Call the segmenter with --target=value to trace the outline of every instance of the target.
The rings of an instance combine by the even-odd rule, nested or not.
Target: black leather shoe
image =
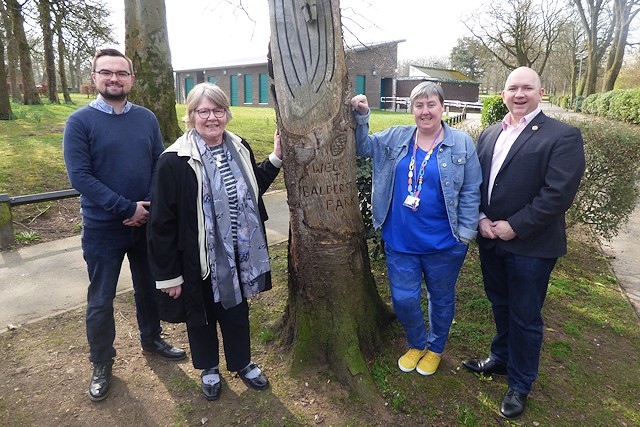
[[[89,398],[93,401],[100,401],[106,398],[110,389],[113,360],[102,363],[94,363],[93,368],[93,372],[88,391]]]
[[[510,388],[509,388],[507,392],[504,397],[500,407],[500,412],[502,416],[508,419],[514,419],[518,417],[524,413],[527,400],[528,394],[524,393],[520,393]]]
[[[255,363],[251,362],[248,366],[238,372],[239,376],[246,385],[251,388],[258,390],[263,390],[269,387],[269,382],[266,376],[262,372],[256,377],[252,379],[247,378],[246,375],[253,369],[258,367]]]
[[[186,354],[185,350],[176,347],[171,345],[161,338],[159,338],[151,343],[145,344],[142,345],[143,353],[146,354],[155,354],[170,360],[179,360],[185,358]]]
[[[221,380],[215,384],[208,384],[201,380],[201,388],[206,400],[211,401],[217,400],[219,398],[221,391]],[[204,370],[201,375],[201,378],[206,375],[217,374],[219,375],[219,368],[209,368],[211,369]]]
[[[471,359],[463,361],[462,363],[464,367],[473,372],[482,374],[485,376],[499,375],[506,376],[507,374],[507,368],[503,365],[496,362],[489,357],[485,359]]]

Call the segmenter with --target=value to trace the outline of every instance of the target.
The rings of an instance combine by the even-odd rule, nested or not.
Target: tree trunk
[[[637,0],[615,0],[614,5],[614,24],[615,28],[614,35],[605,70],[602,88],[602,91],[605,92],[613,90],[623,64],[630,24],[637,14],[639,10],[632,11],[632,7],[638,3]]]
[[[150,0],[125,0],[125,48],[127,56],[133,61],[136,78],[136,83],[131,91],[130,100],[148,108],[155,113],[159,122],[163,139],[165,144],[173,143],[183,132],[178,123],[176,111],[175,90],[166,22],[166,9],[164,1]]]
[[[57,88],[55,62],[55,56],[53,46],[53,35],[51,9],[50,0],[40,0],[38,5],[40,20],[40,24],[43,34],[44,59],[46,76],[47,90],[49,101],[54,104],[58,104],[59,100],[57,94]]]
[[[12,101],[17,102],[22,102],[21,92],[18,82],[19,61],[17,43],[12,31],[13,26],[11,16],[6,9],[2,0],[0,0],[0,15],[2,18],[6,34],[6,41],[9,81]]]
[[[62,30],[62,23],[63,13],[61,10],[56,16],[56,24],[55,28],[57,35],[58,68],[60,79],[60,83],[65,103],[69,104],[73,102],[70,95],[69,88],[69,83],[67,78],[65,61],[66,51]]]
[[[11,104],[9,98],[9,92],[7,83],[5,78],[0,78],[0,120],[13,120],[14,118],[12,111]],[[0,33],[0,76],[6,76],[3,38]]]
[[[23,90],[23,103],[26,105],[41,104],[40,98],[37,91],[34,80],[32,63],[30,53],[30,47],[28,43],[24,29],[24,25],[22,13],[22,5],[16,0],[6,0],[7,8],[11,14],[13,34],[17,42],[22,80]]]
[[[356,186],[355,139],[349,104],[350,94],[342,40],[339,1],[322,0],[310,1],[284,0],[269,0],[271,25],[271,47],[275,108],[283,144],[285,181],[290,211],[289,270],[289,297],[282,325],[285,342],[291,345],[293,373],[299,373],[320,366],[330,369],[335,376],[365,398],[374,399],[378,395],[364,356],[377,350],[381,342],[380,330],[390,320],[390,314],[377,292],[371,272]]]

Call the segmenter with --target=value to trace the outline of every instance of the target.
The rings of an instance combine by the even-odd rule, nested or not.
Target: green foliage
[[[33,231],[27,231],[23,232],[20,232],[15,234],[15,240],[19,242],[23,242],[28,243],[32,242],[37,241],[40,237],[38,233]]]
[[[578,96],[574,99],[573,106],[573,110],[577,112],[581,112],[582,110],[582,105],[585,99],[585,97],[583,96]]]
[[[610,108],[608,112],[608,117],[612,119],[619,120],[629,123],[636,124],[640,124],[640,88],[634,88],[636,89],[620,90],[616,90],[612,91],[613,95],[610,102]]]
[[[635,207],[639,192],[637,185],[640,175],[640,151],[638,147],[638,128],[618,122],[604,120],[567,120],[568,123],[580,128],[584,141],[586,164],[586,170],[574,202],[567,215],[569,224],[581,223],[590,226],[596,234],[606,239],[616,236],[620,228],[624,224]]]
[[[508,110],[501,97],[499,96],[488,98],[483,99],[483,106],[481,114],[481,125],[484,129],[489,126],[502,120],[508,112]]]
[[[372,188],[372,159],[368,158],[356,157],[356,183],[358,191],[360,210],[364,222],[367,241],[368,240],[372,242],[372,247],[369,254],[375,259],[379,257],[384,253],[383,248],[383,243],[380,229],[375,230],[373,224],[371,200]]]
[[[595,93],[586,97],[582,105],[582,112],[590,114],[596,114],[596,102],[600,95],[599,93]]]

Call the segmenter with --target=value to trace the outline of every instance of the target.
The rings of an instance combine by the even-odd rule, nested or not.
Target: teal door
[[[252,82],[252,75],[250,74],[245,74],[244,77],[244,104],[251,104],[253,103]]]
[[[231,106],[237,106],[238,104],[238,79],[236,75],[231,75],[230,78],[230,102]]]
[[[216,84],[217,80],[217,77],[215,75],[211,75],[207,77],[208,82],[214,84]]]
[[[363,75],[356,75],[355,80],[355,93],[358,94],[365,94],[366,82],[365,76]]]
[[[268,84],[269,86],[268,78],[268,74],[266,73],[262,73],[260,74],[259,75],[259,103],[262,104],[267,104],[268,102]]]
[[[186,98],[189,93],[194,86],[194,79],[191,77],[186,77],[185,80],[185,92],[184,96],[186,101]]]

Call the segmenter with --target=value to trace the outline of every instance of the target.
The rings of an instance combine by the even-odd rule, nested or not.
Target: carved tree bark
[[[159,122],[163,139],[165,144],[173,143],[183,132],[178,123],[175,105],[175,91],[166,20],[166,9],[164,1],[150,0],[125,0],[125,47],[126,55],[133,61],[136,78],[136,83],[133,88],[130,97],[131,101],[144,106],[155,113]]]
[[[373,399],[377,394],[364,357],[377,349],[380,343],[380,331],[390,318],[390,313],[378,294],[372,277],[355,181],[355,139],[349,104],[350,95],[342,39],[339,0],[269,0],[271,25],[271,43],[273,90],[277,119],[283,143],[285,181],[290,212],[289,267],[289,291],[288,302],[282,324],[285,341],[291,346],[293,373],[321,364],[362,396]]]

